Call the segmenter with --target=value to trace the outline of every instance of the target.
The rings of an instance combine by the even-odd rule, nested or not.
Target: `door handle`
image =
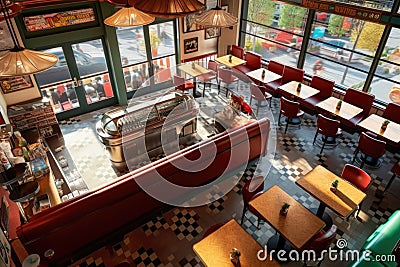
[[[78,80],[75,76],[73,79],[73,86],[75,87],[82,86],[82,80]]]

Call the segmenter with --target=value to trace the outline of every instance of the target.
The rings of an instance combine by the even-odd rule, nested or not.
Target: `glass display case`
[[[107,151],[108,156],[112,163],[117,168],[122,168],[126,167],[126,158],[124,155],[124,146],[126,156],[126,150],[129,150],[129,160],[141,155],[145,152],[149,153],[161,147],[162,131],[168,132],[169,138],[180,138],[195,133],[196,129],[197,116],[199,111],[198,106],[191,95],[187,95],[179,91],[171,91],[171,92],[150,96],[142,97],[134,100],[126,107],[119,108],[106,112],[96,126],[97,133],[100,140],[104,145]]]

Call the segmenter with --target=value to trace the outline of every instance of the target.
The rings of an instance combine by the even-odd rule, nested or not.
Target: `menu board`
[[[0,79],[0,86],[4,94],[10,93],[16,91],[33,87],[32,81],[29,75],[24,75],[26,76],[18,76],[3,78]]]
[[[86,23],[96,21],[95,16],[93,8],[86,8],[84,9],[74,10],[58,12],[49,14],[45,14],[32,16],[27,16],[23,18],[26,29],[30,32],[57,28]]]

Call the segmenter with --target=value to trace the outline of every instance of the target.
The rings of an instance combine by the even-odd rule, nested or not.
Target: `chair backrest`
[[[318,95],[325,99],[330,98],[328,97],[332,96],[335,81],[326,79],[322,77],[318,76],[313,76],[311,82],[310,86],[320,91]]]
[[[177,75],[174,75],[173,78],[173,82],[177,89],[181,90],[185,90],[185,80],[184,78]]]
[[[302,82],[304,77],[304,72],[306,72],[302,69],[296,68],[289,66],[286,65],[284,69],[282,80],[282,84],[285,84],[291,81],[295,81]]]
[[[317,255],[320,255],[322,251],[327,250],[334,239],[336,237],[337,227],[336,225],[332,224],[331,228],[327,231],[325,232],[323,231],[311,240],[308,246],[307,245],[307,249],[315,251]]]
[[[317,123],[318,131],[322,134],[328,137],[335,137],[340,126],[340,121],[328,118],[321,114],[318,114],[317,121]]]
[[[252,98],[256,99],[257,100],[265,100],[266,98],[264,93],[256,84],[252,83],[250,85],[250,89]]]
[[[242,193],[244,204],[245,205],[247,205],[250,200],[251,200],[253,196],[262,191],[264,187],[264,177],[260,176],[257,176],[252,179],[248,180],[245,184],[242,189]]]
[[[261,68],[262,58],[262,56],[256,53],[251,51],[247,51],[245,55],[246,65],[248,67],[254,70],[257,69]]]
[[[400,123],[400,104],[398,103],[388,103],[383,113],[382,117],[388,119],[397,123]]]
[[[232,45],[231,48],[230,54],[241,59],[245,58],[244,57],[244,48],[241,47],[236,45]]]
[[[363,109],[362,114],[364,118],[368,116],[374,100],[375,99],[375,95],[365,92],[351,88],[348,88],[344,96],[343,100],[362,109]]]
[[[218,71],[218,77],[224,82],[230,83],[232,79],[232,71],[231,69],[223,68],[219,68]]]
[[[365,154],[374,158],[378,158],[382,156],[385,152],[386,148],[386,142],[373,137],[370,135],[364,132],[360,134],[358,147],[361,152]]]
[[[223,223],[218,223],[216,224],[215,224],[208,228],[205,232],[203,236],[203,238],[204,238],[211,234],[220,228],[225,224]]]
[[[218,68],[218,63],[216,61],[212,60],[208,61],[208,69],[213,70],[211,71],[217,72]]]
[[[268,64],[267,69],[277,74],[282,75],[284,71],[285,65],[273,60],[270,60]]]
[[[280,103],[281,107],[280,107],[282,112],[286,117],[291,118],[296,118],[298,113],[300,110],[300,104],[297,102],[289,100],[284,97],[281,97]]]
[[[342,172],[341,177],[342,178],[346,180],[352,184],[360,190],[364,192],[366,192],[366,191],[368,187],[371,182],[371,178],[365,171],[358,167],[350,164],[346,164],[343,168]]]

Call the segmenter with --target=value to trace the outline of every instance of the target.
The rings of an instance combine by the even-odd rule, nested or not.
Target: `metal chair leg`
[[[289,118],[287,118],[286,123],[285,132],[284,133],[286,134],[288,128],[289,122]]]
[[[320,151],[320,155],[321,155],[325,146],[326,142],[327,141],[323,140],[323,144],[321,150]]]
[[[391,185],[396,176],[396,174],[393,174],[391,178],[383,191],[383,192],[387,192],[386,191]]]
[[[313,141],[313,145],[315,143],[318,133],[318,128],[317,130],[314,137]]]

